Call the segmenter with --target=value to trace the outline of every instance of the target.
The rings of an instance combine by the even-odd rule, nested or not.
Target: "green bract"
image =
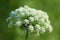
[[[46,12],[40,11],[42,10],[37,10],[33,8],[27,7],[29,6],[23,6],[25,7],[21,7],[17,9],[14,11],[12,11],[7,19],[8,26],[11,27],[16,26],[14,27],[19,27],[23,28],[24,26],[24,28],[29,30],[29,32],[33,32],[34,34],[34,32],[38,34],[39,36],[39,33],[43,33],[42,34],[46,32],[48,30],[50,32],[52,32],[52,26],[50,24],[49,17]]]

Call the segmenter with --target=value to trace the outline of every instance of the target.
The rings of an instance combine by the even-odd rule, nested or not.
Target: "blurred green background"
[[[30,7],[42,10],[48,13],[48,14],[50,18],[51,24],[53,27],[53,32],[51,34],[49,33],[44,34],[39,36],[40,37],[34,37],[32,33],[31,36],[29,33],[28,40],[60,40],[60,0],[0,0],[0,40],[25,40],[25,38],[26,34],[25,36],[26,32],[21,30],[20,29],[15,27],[11,28],[8,28],[6,21],[7,18],[12,10],[14,10],[20,7],[21,6],[28,5]]]

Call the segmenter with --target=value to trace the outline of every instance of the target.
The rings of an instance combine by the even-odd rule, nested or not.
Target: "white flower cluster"
[[[16,10],[11,12],[9,17],[7,18],[8,26],[11,27],[13,26],[20,27],[28,28],[29,31],[34,33],[35,31],[39,36],[39,33],[43,33],[42,34],[46,32],[48,30],[50,32],[52,32],[52,26],[50,24],[49,17],[46,12],[40,11],[42,10],[37,10],[33,8],[27,7],[29,6],[23,6],[25,7],[21,7],[17,9]]]

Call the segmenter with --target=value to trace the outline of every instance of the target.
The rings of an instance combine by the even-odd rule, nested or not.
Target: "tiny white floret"
[[[28,26],[30,31],[33,32],[34,31],[34,27],[31,25]]]
[[[31,22],[34,22],[34,17],[29,17],[29,21]]]
[[[27,18],[26,20],[25,18],[24,23],[29,24],[29,20]]]
[[[22,25],[22,22],[21,21],[17,21],[15,25],[18,27]]]

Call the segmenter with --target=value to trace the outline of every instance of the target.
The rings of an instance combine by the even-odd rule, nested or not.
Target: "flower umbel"
[[[49,17],[46,12],[40,11],[42,10],[37,10],[33,8],[27,7],[29,6],[23,6],[25,7],[21,7],[17,9],[14,11],[12,11],[7,19],[8,26],[14,27],[13,26],[21,28],[24,26],[26,26],[23,28],[30,30],[28,31],[33,33],[36,32],[36,34],[40,34],[41,33],[42,34],[46,32],[48,30],[50,32],[52,32],[52,27],[49,20]]]

